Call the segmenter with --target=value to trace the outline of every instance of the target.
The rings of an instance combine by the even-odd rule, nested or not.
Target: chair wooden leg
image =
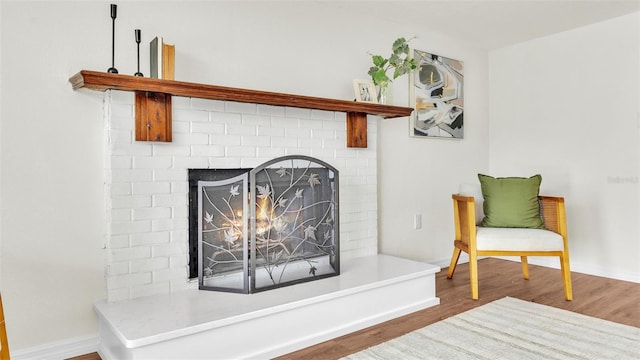
[[[566,300],[570,301],[573,300],[572,288],[570,268],[569,259],[567,255],[560,255],[560,262],[563,282],[565,295]]]
[[[474,250],[469,253],[469,266],[470,276],[471,294],[473,300],[478,300],[479,296],[478,285],[478,273],[477,256]]]
[[[0,298],[0,353],[0,359],[5,360],[10,359],[10,355],[7,335],[5,323],[4,313],[3,309],[1,295]]]
[[[524,279],[529,279],[528,263],[528,259],[527,256],[521,256],[521,262],[523,275]]]
[[[453,277],[456,268],[461,252],[460,248],[455,247],[454,248],[451,260],[448,271],[447,278],[450,279]]]

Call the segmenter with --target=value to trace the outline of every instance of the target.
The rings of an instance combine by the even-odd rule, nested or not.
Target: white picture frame
[[[355,96],[355,100],[359,102],[364,102],[377,103],[377,95],[375,87],[371,79],[354,79],[353,84]]]

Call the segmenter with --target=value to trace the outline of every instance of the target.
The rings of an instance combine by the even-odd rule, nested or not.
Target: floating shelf
[[[392,118],[409,116],[413,109],[408,107],[391,106],[372,103],[341,100],[235,88],[178,81],[148,78],[84,70],[68,79],[74,90],[83,88],[98,91],[115,90],[136,92],[136,141],[171,141],[171,96],[177,96],[239,102],[343,112],[347,113],[347,147],[367,148],[367,115],[373,115],[385,118]]]

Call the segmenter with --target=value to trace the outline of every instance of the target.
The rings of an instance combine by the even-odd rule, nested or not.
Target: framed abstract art
[[[410,122],[410,135],[414,137],[464,139],[464,122],[463,118],[464,112],[464,63],[461,61],[414,49],[413,54],[417,67],[410,75],[410,97],[411,105],[414,109]]]

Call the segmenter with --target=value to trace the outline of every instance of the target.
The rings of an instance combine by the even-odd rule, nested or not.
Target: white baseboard
[[[571,264],[571,270],[576,272],[619,280],[637,283],[640,283],[640,272],[636,273],[629,272],[623,271],[618,271],[607,269],[599,268],[595,268],[591,266],[581,266],[581,264]]]
[[[432,264],[438,266],[442,268],[448,268],[450,265],[451,258],[445,258],[443,259],[431,260],[427,263]],[[462,252],[459,257],[458,264],[468,263],[469,261],[468,253]],[[479,257],[479,259],[482,259],[487,257]]]
[[[636,273],[621,271],[619,271],[572,262],[570,265],[572,272],[580,273],[612,279],[637,283],[640,283],[640,273]],[[529,264],[542,266],[557,269],[561,268],[557,257],[529,257]],[[520,262],[519,257],[497,257],[503,259],[518,262]]]
[[[571,263],[571,271],[590,275],[631,282],[640,283],[640,273],[625,272],[602,268],[592,266],[578,263]],[[557,257],[529,257],[529,264],[559,269],[559,261]],[[450,263],[450,258],[442,259],[429,261],[429,263],[446,269]],[[463,252],[461,255],[458,263],[460,264],[468,262],[468,254]],[[521,262],[519,257],[497,257],[496,258],[517,262]]]
[[[11,358],[14,360],[60,360],[95,352],[97,352],[98,346],[98,339],[97,335],[72,338],[36,346],[11,352]]]

